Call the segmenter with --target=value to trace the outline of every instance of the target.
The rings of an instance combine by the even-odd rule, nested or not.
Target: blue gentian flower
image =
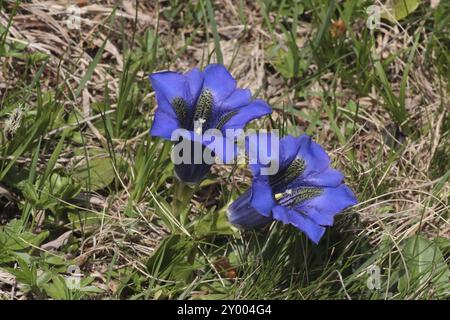
[[[261,175],[261,165],[257,164],[251,165],[253,180],[251,188],[232,203],[228,209],[228,213],[231,223],[244,228],[253,228],[267,223],[275,219],[294,226],[305,233],[314,243],[318,243],[325,231],[325,227],[333,224],[334,216],[346,208],[356,204],[357,200],[351,190],[343,182],[343,175],[337,170],[330,168],[330,159],[322,147],[305,134],[299,137],[286,136],[280,140],[279,153],[279,171],[274,175]]]
[[[236,87],[236,81],[223,65],[217,64],[212,64],[207,66],[203,72],[196,68],[184,74],[170,71],[154,73],[149,76],[151,83],[156,94],[157,108],[150,134],[170,141],[172,134],[176,129],[185,129],[193,133],[199,130],[203,132],[209,129],[217,129],[223,132],[227,129],[243,129],[249,121],[271,113],[271,108],[263,100],[253,100],[249,89],[240,89]],[[206,175],[211,165],[201,163],[199,164],[183,164],[175,165],[175,172],[178,178],[184,182],[197,183]],[[200,143],[204,149],[210,141],[196,140],[192,134],[192,144]]]

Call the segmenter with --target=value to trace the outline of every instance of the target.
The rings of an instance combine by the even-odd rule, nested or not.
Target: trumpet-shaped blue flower
[[[240,89],[236,87],[236,81],[223,65],[217,64],[211,64],[202,72],[197,67],[184,74],[169,71],[150,74],[150,80],[156,94],[157,108],[150,134],[170,141],[175,129],[185,129],[192,133],[191,140],[193,144],[199,143],[205,149],[211,141],[206,141],[194,138],[194,133],[204,132],[209,129],[216,129],[223,132],[227,129],[243,129],[249,121],[271,113],[271,109],[263,100],[253,100],[249,89]],[[193,183],[200,181],[209,170],[210,165],[203,163],[198,164],[183,164],[175,165],[175,172],[180,180]]]
[[[278,173],[274,175],[261,175],[261,165],[257,164],[251,166],[253,174],[253,180],[251,188],[232,203],[228,209],[228,213],[231,223],[246,228],[258,227],[275,219],[294,226],[305,233],[313,242],[318,243],[325,231],[325,227],[333,224],[334,216],[346,208],[356,204],[357,200],[350,188],[343,184],[343,175],[337,170],[330,168],[330,159],[326,153],[320,145],[312,141],[306,134],[299,137],[286,136],[280,140],[279,169]]]

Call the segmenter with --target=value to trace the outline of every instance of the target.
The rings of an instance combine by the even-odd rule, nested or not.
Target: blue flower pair
[[[279,153],[276,157],[279,169],[275,175],[262,175],[262,164],[252,164],[253,180],[251,188],[231,204],[228,210],[230,220],[233,224],[246,228],[253,228],[270,222],[275,219],[294,226],[304,232],[313,242],[318,243],[325,230],[325,226],[332,226],[334,216],[344,209],[358,203],[352,192],[343,182],[343,175],[338,171],[330,168],[330,159],[322,147],[305,134],[299,137],[286,136],[280,140]],[[176,72],[160,72],[150,75],[150,80],[156,94],[157,108],[150,134],[168,140],[172,140],[172,133],[178,129],[185,129],[195,135],[197,130],[215,129],[223,132],[227,129],[243,129],[250,121],[271,113],[271,109],[267,103],[261,100],[253,100],[249,90],[236,88],[236,81],[223,65],[210,64],[203,72],[196,68],[184,74]],[[175,164],[175,174],[182,182],[197,183],[209,172],[210,164],[209,163]],[[200,144],[203,150],[209,146],[205,141],[187,137],[192,144]]]

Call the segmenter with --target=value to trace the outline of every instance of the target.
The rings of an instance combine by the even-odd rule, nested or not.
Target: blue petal
[[[200,164],[184,164],[174,165],[174,169],[175,175],[179,180],[189,184],[196,184],[200,182],[208,173],[212,165],[202,163]]]
[[[210,64],[205,68],[204,73],[205,78],[203,88],[210,89],[214,97],[215,105],[219,105],[227,98],[233,93],[236,88],[236,81],[223,65],[219,64]]]
[[[314,173],[319,173],[327,169],[330,163],[330,159],[325,151],[319,144],[315,142],[307,135],[303,135],[299,137],[300,141],[300,148],[298,154],[301,158],[305,160],[306,166],[304,173],[301,175],[305,178]]]
[[[291,224],[299,229],[305,233],[313,242],[317,244],[325,232],[325,228],[317,224],[309,218],[294,210],[290,210],[284,207],[280,206],[275,206],[272,210],[273,214],[273,218],[282,222],[285,224]]]
[[[185,76],[189,86],[190,93],[192,98],[193,99],[192,104],[196,101],[200,94],[203,86],[204,76],[202,72],[197,68],[195,68],[184,74],[186,75]]]
[[[150,132],[150,136],[160,137],[171,141],[171,135],[174,130],[179,128],[179,123],[177,119],[163,111],[163,110],[158,108],[155,113],[153,123]]]
[[[267,103],[262,100],[255,100],[247,106],[240,108],[237,114],[232,117],[223,127],[224,130],[229,129],[243,129],[249,121],[263,116],[271,113],[272,111],[270,107]]]
[[[187,102],[191,101],[191,97],[187,80],[185,76],[177,72],[166,71],[162,72],[154,73],[149,76],[153,88],[155,92],[158,103],[158,105],[163,98],[167,99],[167,101],[172,102],[174,98],[179,97],[183,99]]]
[[[246,89],[237,89],[222,103],[221,108],[220,108],[222,112],[227,112],[239,107],[241,107],[247,105],[251,102],[252,96],[250,90]]]
[[[228,207],[227,212],[230,222],[234,225],[244,228],[254,228],[265,224],[273,220],[272,219],[264,216],[258,212],[252,207],[251,202],[251,190],[249,190],[239,197]]]
[[[278,168],[279,170],[280,154],[280,139],[278,135],[273,132],[259,131],[258,132],[252,133],[246,136],[245,147],[246,151],[248,155],[249,165],[255,177],[263,174],[264,172],[261,171],[262,168],[269,168],[269,166],[278,164]]]
[[[319,173],[309,175],[302,180],[302,185],[310,186],[331,187],[335,187],[339,186],[342,182],[344,177],[340,171],[330,168],[329,168],[324,171]]]
[[[228,164],[234,160],[237,156],[238,152],[237,144],[232,140],[223,135],[221,131],[217,130],[217,135],[215,131],[206,130],[203,134],[198,134],[191,130],[182,129],[182,130],[177,131],[181,134],[179,136],[194,143],[203,145],[203,147],[206,147],[212,151],[214,157],[218,157],[224,164]]]
[[[201,156],[203,155],[205,147],[201,142],[190,140],[188,145],[188,147],[190,143],[190,160],[188,154],[186,159],[183,158],[183,160],[187,160],[188,163],[175,164],[174,169],[176,177],[180,180],[187,183],[196,183],[200,182],[209,171],[211,166],[211,164],[205,162],[202,156],[196,164],[196,152],[201,152]],[[184,141],[179,142],[184,144]]]
[[[252,172],[253,176],[259,175],[261,170],[261,165],[257,163],[253,164],[250,164],[249,166]]]
[[[293,210],[288,211],[289,215],[290,223],[305,233],[311,241],[312,240],[317,245],[323,235],[325,231],[324,227],[317,224],[313,220],[306,216],[300,213]]]
[[[279,205],[276,205],[272,210],[273,218],[284,223],[285,224],[289,224],[290,222],[288,211],[286,208]]]
[[[166,96],[159,96],[161,97],[157,98],[157,111],[166,113],[169,116],[173,118],[178,122],[178,119],[173,107],[165,97]]]
[[[356,204],[357,200],[350,188],[343,184],[335,188],[324,188],[322,194],[312,199],[306,201],[297,206],[296,210],[302,212],[317,223],[323,225],[332,225],[334,216],[346,208]]]
[[[272,195],[272,190],[268,182],[267,178],[260,177],[253,180],[252,189],[252,199],[251,204],[258,212],[267,217],[269,217],[272,209],[276,204],[276,203]]]
[[[223,164],[233,164],[233,162],[236,158],[239,150],[236,141],[223,136],[211,136],[204,136],[203,144],[207,147],[214,151],[214,155],[220,159]]]
[[[287,167],[294,160],[298,153],[302,141],[300,137],[296,138],[290,135],[287,135],[280,140],[280,169],[283,169]]]

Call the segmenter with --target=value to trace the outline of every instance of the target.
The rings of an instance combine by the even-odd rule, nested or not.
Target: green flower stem
[[[190,202],[195,190],[195,186],[189,185],[177,179],[174,179],[173,191],[172,210],[175,216],[179,219],[181,224],[184,226],[187,222],[187,218],[190,208]]]

